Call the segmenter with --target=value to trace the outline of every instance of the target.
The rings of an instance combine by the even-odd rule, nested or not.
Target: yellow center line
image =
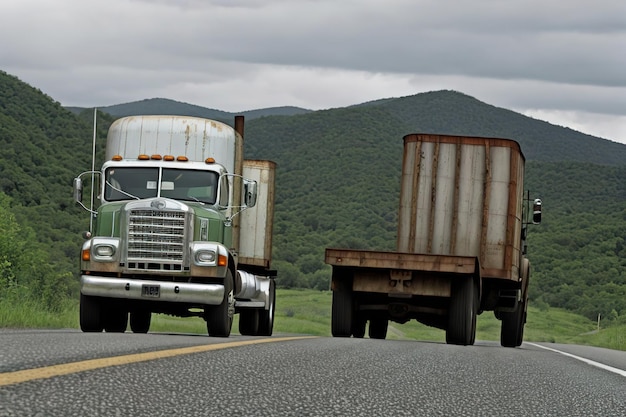
[[[312,338],[316,336],[297,336],[295,337],[287,337],[260,339],[234,342],[229,342],[157,351],[111,357],[81,361],[38,368],[2,373],[0,373],[0,386],[6,386],[34,380],[42,379],[103,368],[159,359],[182,355],[211,351],[257,344],[279,342]]]

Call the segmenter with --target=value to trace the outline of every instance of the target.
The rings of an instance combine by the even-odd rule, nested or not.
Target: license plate
[[[143,297],[154,298],[159,298],[160,296],[160,286],[158,285],[142,285],[142,295]]]

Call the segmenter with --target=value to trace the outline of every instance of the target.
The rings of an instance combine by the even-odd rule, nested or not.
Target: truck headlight
[[[216,252],[212,250],[200,250],[195,253],[195,261],[196,265],[203,266],[214,266],[216,262]]]
[[[220,267],[228,265],[228,256],[227,258],[228,251],[224,246],[214,242],[195,241],[190,243],[191,259],[194,265],[200,267]]]
[[[97,257],[112,257],[115,253],[115,248],[109,245],[101,245],[94,248],[95,253]]]
[[[91,257],[93,261],[106,262],[111,262],[116,260],[118,251],[119,243],[119,239],[115,238],[103,238],[100,237],[92,239],[91,250]]]

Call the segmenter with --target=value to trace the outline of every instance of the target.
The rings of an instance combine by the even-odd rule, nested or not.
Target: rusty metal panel
[[[402,280],[390,280],[390,271],[386,270],[380,270],[360,269],[354,272],[353,291],[381,293],[387,294],[391,297],[403,298],[407,296],[415,295],[426,296],[449,297],[451,289],[451,280],[440,277],[436,277],[429,275],[410,274],[410,279]]]
[[[517,279],[519,273],[522,217],[524,158],[516,141],[504,139],[419,134],[405,135],[399,216],[397,251],[437,255],[478,257],[483,275],[500,278]]]
[[[274,185],[276,164],[272,161],[262,160],[244,160],[243,165],[243,177],[257,181],[258,186],[257,193],[258,197],[255,207],[245,210],[240,215],[240,223],[239,262],[244,264],[260,266],[270,268],[272,245],[275,189]]]
[[[110,160],[115,155],[120,155],[125,159],[136,160],[139,154],[154,154],[180,156],[186,156],[191,161],[202,162],[211,157],[224,166],[231,173],[235,172],[235,143],[236,135],[234,129],[223,123],[207,119],[184,116],[131,116],[116,120],[109,129],[107,140],[107,147],[106,160]]]
[[[369,268],[373,268],[395,270],[403,270],[448,273],[461,274],[473,274],[476,269],[476,257],[451,256],[375,251],[327,248],[325,254],[325,263],[335,266]]]

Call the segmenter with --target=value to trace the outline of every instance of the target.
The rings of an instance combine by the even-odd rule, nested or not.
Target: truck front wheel
[[[501,328],[501,345],[504,347],[515,347],[520,346],[523,342],[524,329],[527,317],[528,293],[528,287],[530,272],[530,263],[527,258],[523,258],[521,271],[523,284],[522,291],[522,301],[519,302],[516,309],[512,312],[505,312],[499,314],[502,321]]]
[[[149,330],[151,322],[151,311],[140,310],[138,311],[132,311],[130,314],[130,327],[133,333],[147,333]]]
[[[102,332],[104,327],[102,323],[101,310],[99,299],[81,294],[80,295],[80,327],[83,332]]]
[[[128,325],[128,312],[119,308],[115,305],[111,305],[106,308],[106,316],[103,321],[105,331],[111,333],[124,333]]]
[[[224,297],[220,305],[214,306],[206,306],[204,312],[204,317],[206,321],[208,334],[213,337],[229,337],[231,331],[234,314],[234,286],[232,273],[229,269],[224,279]]]
[[[501,329],[501,345],[504,347],[516,347],[521,345],[523,341],[524,326],[526,321],[526,311],[525,307],[526,303],[520,302],[515,311],[509,312],[501,313],[502,320]]]

